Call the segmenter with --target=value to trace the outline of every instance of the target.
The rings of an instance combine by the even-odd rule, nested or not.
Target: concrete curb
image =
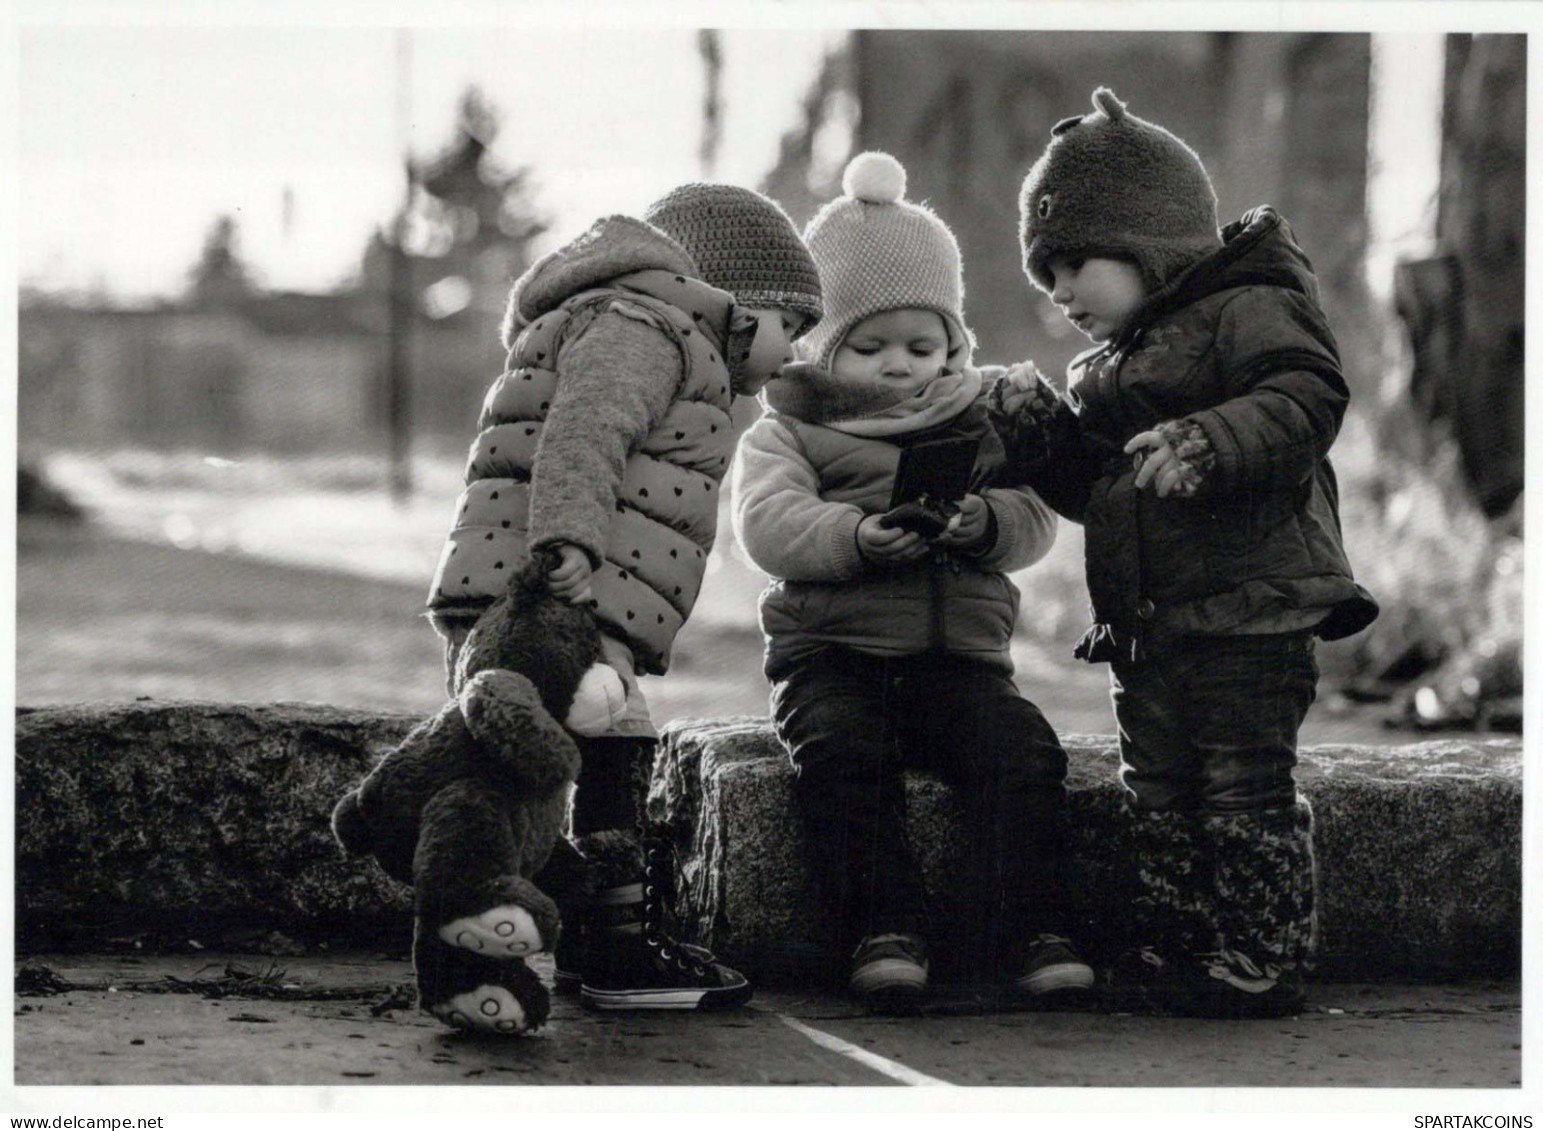
[[[1394,748],[1318,747],[1302,752],[1298,782],[1314,807],[1320,884],[1320,976],[1343,979],[1433,979],[1519,972],[1521,935],[1521,743],[1516,739],[1441,741]],[[676,908],[702,941],[768,984],[810,976],[819,970],[823,934],[803,863],[806,849],[790,807],[791,769],[766,720],[741,718],[718,721],[682,721],[667,728],[651,788],[650,811],[671,826],[682,865]],[[1112,736],[1062,736],[1072,761],[1068,784],[1078,848],[1082,943],[1091,958],[1106,958],[1131,941],[1123,931],[1128,920],[1116,880],[1122,849],[1117,746]],[[955,921],[968,910],[955,902],[960,813],[949,790],[937,780],[912,774],[907,783],[912,837],[940,925]]]
[[[370,862],[345,860],[330,836],[329,815],[336,798],[420,719],[415,715],[343,710],[310,704],[236,704],[144,701],[19,710],[16,729],[16,940],[20,952],[86,946],[128,937],[150,943],[227,945],[278,930],[304,944],[326,942],[401,948],[410,934],[410,894]],[[1521,913],[1521,745],[1507,740],[1434,742],[1399,748],[1321,747],[1303,753],[1301,780],[1318,818],[1324,977],[1428,980],[1519,971]],[[699,936],[769,985],[803,974],[820,941],[797,828],[789,808],[787,762],[764,719],[684,720],[667,728],[649,803],[675,834],[680,863],[679,909]],[[1126,915],[1112,896],[1120,804],[1112,738],[1070,736],[1072,807],[1080,838],[1085,913],[1094,939],[1116,940]],[[909,781],[914,833],[927,883],[947,909],[957,811],[947,789],[932,779]]]
[[[338,797],[420,720],[418,715],[390,715],[297,703],[245,704],[143,701],[18,710],[16,733],[16,935],[19,950],[92,945],[117,938],[168,944],[235,942],[278,931],[300,940],[332,938],[369,945],[401,945],[410,935],[410,894],[369,862],[345,860],[330,833],[330,812]]]

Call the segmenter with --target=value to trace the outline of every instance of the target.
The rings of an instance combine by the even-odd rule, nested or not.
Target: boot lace
[[[687,974],[701,976],[709,974],[715,957],[706,949],[677,941],[667,932],[666,913],[675,898],[673,856],[670,847],[661,831],[653,827],[646,830],[644,838],[644,887],[642,935],[646,944],[660,960]]]

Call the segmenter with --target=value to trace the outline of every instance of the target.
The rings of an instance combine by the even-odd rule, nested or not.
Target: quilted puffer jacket
[[[516,285],[511,302],[512,339],[506,369],[487,393],[451,530],[430,590],[429,609],[437,628],[476,617],[502,588],[527,552],[566,542],[583,547],[596,570],[591,583],[603,629],[629,645],[640,673],[663,674],[675,635],[692,610],[716,533],[719,488],[733,450],[730,377],[723,357],[734,309],[731,296],[694,278],[695,266],[683,249],[652,227],[625,217],[608,217],[580,238],[534,265]]]

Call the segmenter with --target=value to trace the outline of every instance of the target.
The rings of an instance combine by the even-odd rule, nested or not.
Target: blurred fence
[[[386,427],[386,339],[383,301],[378,315],[352,296],[261,296],[228,309],[115,310],[44,303],[24,304],[19,315],[18,408],[22,448],[189,447],[286,452],[379,447]],[[416,324],[412,330],[409,396],[412,433],[420,441],[464,444],[469,438],[483,396],[503,357],[495,326],[482,318],[457,318]]]

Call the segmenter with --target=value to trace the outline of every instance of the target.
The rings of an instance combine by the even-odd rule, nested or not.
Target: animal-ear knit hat
[[[975,342],[962,314],[963,284],[959,246],[951,230],[928,207],[905,200],[906,172],[898,160],[888,153],[869,151],[850,160],[842,179],[843,196],[827,203],[806,226],[804,238],[819,269],[825,295],[825,316],[799,344],[798,356],[827,371],[836,350],[854,325],[871,315],[890,310],[912,308],[937,311],[943,318],[949,334],[949,366],[956,369],[968,364]]]
[[[819,320],[822,314],[821,281],[813,260],[789,217],[779,204],[757,192],[737,186],[713,183],[691,183],[676,188],[649,206],[642,218],[679,243],[694,258],[704,282],[730,293],[742,307],[788,310],[804,315],[804,330]]]
[[[1020,236],[1024,270],[1036,286],[1048,293],[1054,288],[1047,261],[1056,254],[1129,259],[1138,265],[1149,290],[1158,288],[1221,247],[1215,190],[1198,156],[1187,144],[1162,127],[1129,114],[1110,89],[1100,86],[1092,96],[1094,112],[1061,121],[1052,129],[1052,140],[1026,176],[1020,195]]]

